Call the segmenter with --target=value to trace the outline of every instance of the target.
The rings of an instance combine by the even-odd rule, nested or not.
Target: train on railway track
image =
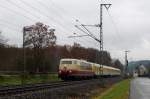
[[[65,58],[67,59],[61,59],[60,61],[59,70],[58,74],[60,78],[64,80],[73,79],[84,79],[89,78],[104,77],[109,77],[120,76],[121,74],[121,70],[113,67],[103,65],[102,67],[100,64],[98,64],[94,63],[86,61],[87,60],[73,59]]]

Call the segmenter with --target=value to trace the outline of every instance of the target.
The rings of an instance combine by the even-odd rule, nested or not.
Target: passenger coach
[[[61,59],[60,62],[59,69],[59,73],[58,73],[60,78],[63,79],[78,78],[90,78],[100,76],[119,76],[121,72],[120,71],[119,69],[107,66],[103,66],[103,67],[104,68],[100,69],[100,65],[95,63],[84,61],[86,60],[72,59]],[[103,73],[103,75],[99,74],[101,73],[101,69]]]

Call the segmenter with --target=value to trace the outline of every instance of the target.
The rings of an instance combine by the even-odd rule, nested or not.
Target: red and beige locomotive
[[[67,59],[61,59],[60,62],[59,68],[59,72],[58,74],[61,79],[77,78],[89,78],[101,76],[120,76],[121,74],[121,73],[120,69],[115,68],[108,66],[104,66],[104,64],[102,69],[100,69],[100,65],[95,63],[84,61],[86,60],[73,59],[69,59],[69,58]],[[101,71],[103,72],[101,75]]]

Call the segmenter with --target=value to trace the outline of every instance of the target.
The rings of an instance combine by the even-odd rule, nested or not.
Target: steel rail
[[[9,88],[10,87],[0,89],[0,96],[5,96],[8,95],[6,96],[12,95],[23,94],[24,93],[36,91],[42,90],[49,89],[61,88],[65,86],[71,86],[79,84],[83,84],[91,82],[98,80],[99,79],[93,79],[91,80],[87,80],[75,81],[71,81],[63,82],[65,81],[60,82],[56,82],[43,84],[28,85],[22,86],[11,87]]]

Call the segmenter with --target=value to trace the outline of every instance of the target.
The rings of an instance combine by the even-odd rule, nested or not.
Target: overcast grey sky
[[[78,19],[84,24],[99,24],[99,6],[102,1],[96,0],[0,0],[0,29],[3,33],[2,34],[5,38],[9,39],[9,44],[13,44],[21,46],[22,42],[22,27],[25,26],[34,24],[36,22],[42,22],[48,25],[52,28],[56,29],[57,40],[57,44],[71,44],[71,45],[75,42],[79,43],[83,46],[88,47],[99,48],[99,44],[90,38],[86,37],[80,38],[73,38],[71,39],[67,37],[75,33],[80,34],[84,34],[73,26],[79,24],[74,20]],[[119,58],[122,62],[124,58],[124,50],[130,50],[129,57],[129,61],[133,60],[148,59],[150,58],[150,33],[149,35],[150,27],[149,29],[150,23],[150,12],[149,14],[150,5],[149,7],[150,1],[148,0],[106,0],[102,3],[111,3],[112,5],[109,10],[109,14],[104,8],[104,18],[103,22],[104,30],[104,49],[110,51],[112,58]],[[88,28],[97,36],[99,35],[99,28]]]

